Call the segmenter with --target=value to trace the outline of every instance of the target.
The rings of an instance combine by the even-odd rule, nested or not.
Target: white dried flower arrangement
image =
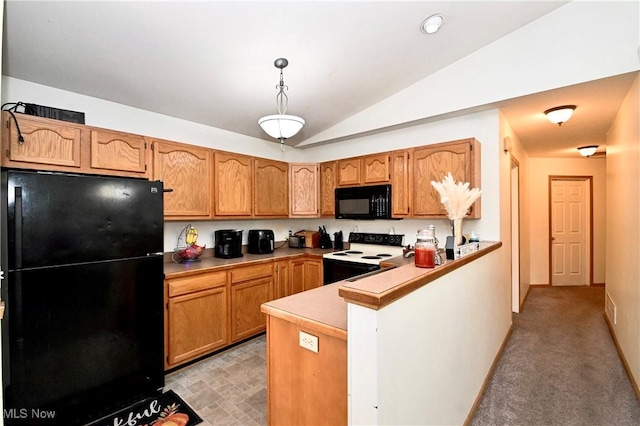
[[[465,216],[468,210],[471,206],[481,195],[481,190],[478,188],[469,189],[470,182],[459,182],[456,184],[450,172],[440,182],[431,181],[432,186],[437,190],[440,195],[442,204],[443,204],[450,220],[461,219]]]

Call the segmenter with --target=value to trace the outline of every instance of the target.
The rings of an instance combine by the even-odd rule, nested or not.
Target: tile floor
[[[266,411],[266,338],[264,334],[191,365],[168,374],[165,378],[165,390],[172,389],[179,395],[202,417],[204,426],[232,425],[267,425]]]

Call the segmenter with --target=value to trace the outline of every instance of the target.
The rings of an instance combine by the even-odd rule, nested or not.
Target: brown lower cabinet
[[[267,351],[268,355],[268,425],[346,425],[348,412],[347,403],[347,342],[343,339],[306,328],[293,322],[268,315]],[[299,342],[301,330],[318,338],[318,352],[313,352],[300,346]]]
[[[230,271],[231,279],[231,341],[238,341],[264,331],[266,326],[265,316],[260,310],[261,305],[273,299],[273,286],[274,282],[273,269],[273,263],[234,268]]]
[[[165,321],[165,342],[166,362],[165,367],[170,368],[213,351],[228,344],[227,307],[228,290],[227,283],[227,271],[207,273],[166,280],[166,291],[167,299]]]
[[[263,332],[266,328],[266,317],[260,308],[263,303],[322,285],[322,258],[307,255],[232,267],[226,266],[186,276],[170,275],[165,279],[165,369],[171,369],[242,340]]]

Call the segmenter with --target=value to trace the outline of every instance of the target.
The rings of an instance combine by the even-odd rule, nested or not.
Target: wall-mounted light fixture
[[[284,58],[279,58],[274,62],[274,66],[280,69],[280,79],[279,83],[276,87],[278,91],[276,99],[278,114],[265,116],[259,119],[258,123],[263,130],[270,136],[280,140],[281,148],[284,152],[284,140],[297,134],[305,124],[305,120],[300,117],[286,114],[288,103],[288,98],[284,90],[289,88],[284,84],[283,77],[283,70],[288,64],[288,60]]]
[[[584,146],[577,148],[580,154],[585,157],[589,157],[593,155],[596,151],[598,147],[599,146],[593,145],[589,145],[591,146]]]
[[[543,113],[548,117],[549,121],[560,126],[563,123],[570,119],[576,107],[575,105],[565,105],[548,109]]]
[[[503,148],[504,152],[510,152],[512,149],[512,141],[510,137],[511,136],[507,136],[503,138]]]

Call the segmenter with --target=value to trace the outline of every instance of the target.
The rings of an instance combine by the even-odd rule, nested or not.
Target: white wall
[[[467,417],[511,325],[511,309],[510,284],[503,259],[510,254],[503,247],[442,277],[377,311],[352,304],[348,305],[349,424],[369,425],[382,424],[461,425]]]
[[[606,245],[606,291],[616,305],[616,318],[608,317],[613,327],[613,331],[634,378],[636,387],[640,381],[640,251],[640,94],[640,73],[624,101],[609,132],[607,139],[606,175],[607,181],[606,212],[607,216],[606,229],[607,234]]]
[[[520,305],[522,305],[530,288],[531,278],[531,234],[529,224],[531,220],[531,209],[532,201],[527,189],[530,184],[528,179],[529,171],[528,156],[516,135],[511,134],[512,140],[512,150],[510,155],[519,164],[519,175],[520,233]]]
[[[594,242],[593,261],[593,283],[605,283],[605,262],[606,214],[605,209],[606,183],[606,161],[601,157],[573,159],[565,158],[529,158],[528,163],[529,167],[527,179],[529,183],[524,190],[528,192],[528,197],[536,202],[530,203],[530,221],[528,225],[530,229],[531,241],[530,251],[531,275],[530,280],[531,284],[549,284],[549,176],[591,176],[593,187],[593,238]]]

